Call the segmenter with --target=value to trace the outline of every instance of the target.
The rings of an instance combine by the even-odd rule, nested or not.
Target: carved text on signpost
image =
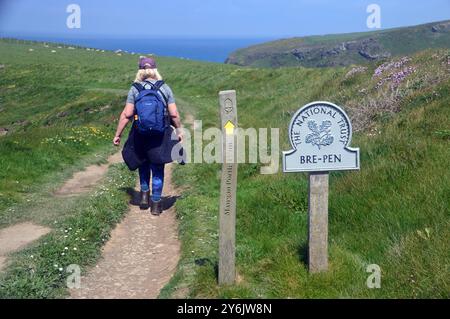
[[[290,140],[293,150],[287,152],[283,152],[283,172],[323,171],[340,170],[350,170],[359,169],[359,150],[350,147],[352,128],[349,120],[346,114],[340,107],[328,102],[314,102],[303,107],[293,116],[289,129],[289,134]]]

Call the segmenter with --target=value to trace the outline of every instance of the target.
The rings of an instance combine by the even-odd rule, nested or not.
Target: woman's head
[[[135,82],[141,82],[146,80],[149,79],[158,80],[156,81],[162,80],[162,76],[158,73],[156,62],[151,58],[144,57],[140,57],[139,62],[139,69],[136,75]]]

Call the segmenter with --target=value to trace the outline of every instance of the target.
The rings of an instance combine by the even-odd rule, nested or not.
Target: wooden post
[[[328,270],[328,209],[329,171],[360,170],[360,155],[359,148],[350,148],[352,132],[350,119],[342,108],[332,103],[324,101],[316,101],[301,107],[293,116],[290,123],[288,132],[292,149],[283,153],[283,172],[287,173],[300,172],[309,172],[309,187],[308,202],[309,206],[308,227],[308,265],[311,274]]]
[[[221,91],[219,95],[220,113],[222,133],[222,159],[223,161],[221,179],[221,193],[219,217],[219,261],[218,278],[219,284],[234,284],[236,275],[235,270],[235,239],[236,217],[236,199],[237,177],[237,164],[236,139],[237,116],[236,91]]]
[[[313,172],[309,174],[309,191],[308,202],[309,206],[308,237],[308,259],[309,271],[312,273],[327,271],[328,267],[328,202],[329,172]]]

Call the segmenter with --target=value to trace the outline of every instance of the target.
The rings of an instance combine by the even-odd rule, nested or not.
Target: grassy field
[[[111,137],[114,133],[115,120],[123,105],[125,85],[119,90],[112,92],[104,88],[114,87],[108,81],[114,82],[116,78],[104,76],[93,80],[92,75],[101,70],[101,65],[91,63],[94,55],[86,52],[83,56],[68,50],[64,53],[56,45],[48,48],[43,45],[2,40],[0,44],[0,127],[8,130],[8,135],[0,137],[0,226],[4,227],[23,221],[30,221],[50,227],[53,231],[25,250],[14,254],[11,265],[0,277],[0,298],[50,298],[63,297],[66,293],[66,267],[71,264],[77,264],[83,267],[93,264],[99,255],[100,248],[107,239],[112,228],[127,210],[128,196],[125,189],[134,186],[135,179],[123,166],[116,166],[93,192],[80,197],[68,198],[57,198],[53,194],[73,173],[90,164],[103,163],[108,155],[116,151],[111,145]],[[123,83],[131,81],[124,77]]]
[[[450,21],[442,21],[422,25],[399,28],[356,33],[290,38],[273,41],[237,50],[230,55],[226,62],[243,66],[266,67],[287,67],[292,66],[321,67],[345,66],[375,61],[380,61],[387,57],[391,57],[417,53],[423,50],[433,48],[450,48]]]
[[[67,295],[66,277],[71,273],[69,265],[78,265],[83,273],[98,260],[100,250],[104,243],[108,240],[110,232],[122,218],[128,207],[128,197],[126,190],[136,181],[123,165],[115,165],[94,192],[86,196],[71,198],[55,198],[43,193],[34,194],[32,207],[19,207],[20,211],[15,207],[12,212],[21,212],[22,217],[42,224],[46,224],[52,228],[52,232],[25,249],[12,255],[13,261],[9,266],[6,273],[0,277],[0,298],[61,298]]]
[[[238,119],[241,127],[281,127],[281,149],[288,150],[287,126],[293,111],[312,100],[329,100],[342,105],[350,113],[357,132],[352,143],[361,148],[361,172],[331,173],[330,206],[330,273],[309,276],[305,262],[307,231],[307,183],[305,174],[259,175],[259,165],[240,165],[239,171],[237,213],[237,256],[238,284],[229,288],[216,286],[218,209],[220,165],[191,165],[177,170],[176,181],[186,188],[185,199],[178,204],[181,237],[183,241],[183,256],[177,275],[163,293],[162,298],[171,296],[245,298],[273,297],[278,298],[354,297],[371,298],[448,298],[450,294],[448,277],[450,260],[449,245],[450,182],[449,157],[450,110],[449,103],[449,50],[424,52],[394,66],[385,63],[381,76],[373,76],[380,63],[371,65],[364,69],[355,67],[317,70],[294,68],[271,70],[239,68],[231,69],[220,67],[212,75],[208,67],[197,67],[198,73],[189,72],[176,91],[198,119],[202,119],[204,127],[218,125],[217,91],[221,89],[236,88],[238,96]],[[382,270],[382,289],[368,289],[366,267],[370,264],[378,264]],[[408,66],[415,70],[398,83],[390,81]],[[184,84],[189,81],[202,83],[201,89],[193,91]]]
[[[307,182],[304,174],[260,175],[260,164],[242,164],[239,168],[237,227],[237,257],[238,283],[230,287],[217,287],[216,279],[220,164],[190,164],[175,168],[175,181],[183,190],[183,196],[177,203],[180,237],[182,241],[182,257],[175,276],[162,292],[160,297],[293,298],[337,297],[390,298],[450,298],[449,269],[450,159],[450,50],[424,51],[396,64],[373,63],[363,68],[356,67],[313,69],[295,68],[259,69],[158,57],[161,72],[173,89],[183,118],[188,112],[203,122],[203,128],[218,126],[218,90],[237,89],[239,125],[245,128],[280,128],[280,149],[288,150],[287,126],[293,111],[313,100],[329,100],[343,106],[350,115],[356,131],[352,144],[361,148],[361,172],[331,173],[330,198],[330,273],[309,276],[305,262],[305,253],[307,230]],[[59,297],[64,295],[64,276],[58,268],[74,263],[89,265],[98,257],[99,247],[126,207],[124,187],[133,185],[132,175],[117,166],[98,189],[108,188],[111,193],[98,191],[88,200],[68,203],[63,215],[58,213],[63,203],[50,204],[47,215],[28,207],[26,199],[40,200],[43,208],[50,193],[75,170],[91,162],[100,161],[113,151],[110,142],[118,115],[135,72],[137,56],[62,47],[2,40],[0,47],[0,126],[9,129],[8,135],[0,138],[0,225],[4,226],[28,219],[53,227],[55,231],[27,251],[17,254],[14,263],[0,281],[0,297]],[[70,256],[60,255],[64,248],[74,246],[79,234],[64,238],[62,232],[69,229],[87,231],[85,248]],[[366,267],[370,264],[378,264],[382,271],[381,289],[368,289]]]

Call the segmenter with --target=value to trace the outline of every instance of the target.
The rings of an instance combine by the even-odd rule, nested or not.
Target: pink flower
[[[385,73],[390,72],[390,74],[379,80],[374,88],[378,89],[386,83],[391,81],[391,88],[395,89],[411,74],[417,70],[414,66],[406,67],[404,66],[412,60],[408,57],[404,57],[397,61],[387,62],[383,64],[376,69],[373,77],[381,77]]]

